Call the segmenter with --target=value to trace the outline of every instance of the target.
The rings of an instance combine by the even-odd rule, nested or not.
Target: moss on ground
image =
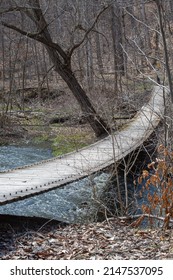
[[[69,134],[67,135],[61,134],[55,137],[52,142],[52,151],[54,156],[57,156],[74,151],[75,151],[87,145],[88,144],[87,141],[86,136],[88,136],[84,133],[76,133],[74,134]]]
[[[47,141],[49,141],[49,137],[48,134],[41,134],[43,135],[35,136],[33,139],[33,143],[36,144],[41,144]]]

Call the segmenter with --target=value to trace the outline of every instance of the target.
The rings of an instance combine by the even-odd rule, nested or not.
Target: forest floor
[[[18,260],[100,260],[146,260],[173,259],[173,230],[153,229],[147,229],[135,228],[127,224],[122,220],[115,218],[108,219],[103,222],[87,224],[79,224],[65,225],[54,222],[47,223],[43,221],[39,220],[35,222],[26,220],[20,222],[20,218],[13,218],[13,221],[8,221],[8,218],[5,223],[0,223],[0,260],[9,260],[13,259]]]
[[[122,220],[115,218],[108,219],[103,222],[97,222],[90,224],[62,224],[55,221],[47,222],[39,219],[34,222],[29,219],[16,217],[2,219],[2,215],[0,218],[0,259],[94,259],[173,259],[173,230],[135,228],[131,225],[127,224]],[[72,102],[68,94],[64,97],[63,93],[60,93],[56,101],[52,100],[40,103],[35,100],[31,104],[27,104],[27,110],[24,112],[12,109],[10,113],[6,118],[1,126],[1,131],[0,140],[1,144],[10,144],[19,145],[25,142],[40,145],[47,142],[52,147],[55,155],[57,155],[77,149],[93,142],[96,140],[94,134],[86,123],[79,111],[78,105],[73,103],[73,111],[71,111],[71,106]],[[121,105],[117,104],[121,111],[125,116],[134,114],[137,107],[133,99],[131,103],[125,101]],[[135,99],[139,107],[143,104],[146,99],[144,91],[143,98],[139,97]],[[120,119],[116,126],[123,125],[128,121]],[[114,114],[113,118],[119,116]]]
[[[52,90],[48,93],[44,88],[40,98],[33,87],[26,90],[25,94],[24,111],[21,105],[21,100],[16,99],[16,93],[12,96],[11,105],[8,109],[8,113],[4,115],[3,112],[7,109],[1,106],[0,107],[0,145],[9,144],[20,144],[25,143],[41,145],[46,143],[51,146],[54,155],[58,155],[75,150],[92,143],[97,140],[92,130],[86,121],[76,101],[71,94],[66,88],[62,90]],[[147,100],[150,90],[150,85],[147,90],[141,89],[143,85],[140,84],[135,94],[127,93],[127,96],[123,97],[121,95],[118,97],[107,90],[103,94],[98,91],[92,98],[94,105],[97,109],[98,113],[102,116],[113,130],[119,128],[125,124],[134,116],[137,111]],[[4,95],[0,94],[0,104],[4,102]],[[143,91],[140,95],[137,92]]]
[[[54,155],[58,155],[66,153],[88,144],[95,140],[94,134],[88,125],[83,119],[78,108],[75,114],[75,107],[71,112],[67,102],[72,103],[70,97],[66,94],[64,97],[62,93],[58,95],[57,99],[52,98],[45,100],[37,98],[33,98],[29,101],[25,103],[25,108],[23,111],[15,105],[12,108],[5,116],[0,116],[1,127],[0,132],[0,145],[36,145],[51,148]],[[30,94],[33,93],[31,89]]]

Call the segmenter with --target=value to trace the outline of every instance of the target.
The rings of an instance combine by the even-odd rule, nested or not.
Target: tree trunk
[[[96,51],[97,61],[99,73],[100,74],[102,75],[103,73],[103,63],[101,51],[100,35],[97,31],[95,34]],[[96,3],[97,4],[93,6],[94,12],[95,17],[97,13],[97,11],[96,6],[99,6],[99,1],[97,0],[95,0]],[[96,24],[96,28],[98,29],[98,24]]]
[[[87,36],[86,40],[86,71],[87,83],[89,91],[91,91],[92,90],[94,86],[93,72],[93,59],[92,44],[89,36]],[[89,6],[86,0],[85,3],[85,15],[84,13],[85,23],[86,21],[85,25],[87,28],[88,29],[90,25],[90,19],[89,14],[90,16],[91,11],[89,11]]]
[[[50,34],[46,20],[40,6],[40,0],[28,0],[32,8],[30,12],[26,9],[25,13],[36,25],[37,29],[40,34],[36,34],[29,33],[18,28],[16,26],[3,23],[3,25],[31,38],[42,43],[45,47],[54,66],[55,71],[59,74],[66,83],[73,94],[77,100],[87,120],[91,126],[95,133],[97,137],[106,134],[110,131],[109,127],[99,115],[98,115],[90,101],[86,93],[81,86],[74,75],[71,66],[71,60],[72,52],[70,55],[64,51],[58,43],[54,43]]]
[[[162,10],[163,12],[162,2],[159,0],[157,0],[156,3],[158,11],[159,21],[160,29],[162,37],[163,45],[165,60],[165,66],[167,74],[169,86],[170,93],[171,99],[172,104],[173,102],[173,87],[172,76],[170,67],[169,56],[167,44],[166,40],[166,36],[164,28],[163,17]]]
[[[151,49],[151,45],[150,38],[149,28],[146,26],[148,25],[147,20],[145,5],[145,3],[143,0],[141,4],[140,3],[141,13],[141,17],[142,19],[145,24],[144,26],[145,30],[145,37],[146,47],[150,49]]]
[[[169,0],[170,8],[172,14],[173,12],[173,4],[172,0]]]
[[[111,26],[112,31],[113,47],[114,62],[115,80],[114,88],[115,92],[118,92],[118,76],[124,75],[124,60],[122,46],[123,42],[122,35],[122,17],[121,8],[119,7],[117,2],[116,1],[112,4],[111,9],[111,15],[112,19]]]
[[[113,47],[114,68],[114,91],[117,96],[118,90],[118,65],[117,56],[116,39],[116,25],[114,9],[114,3],[111,7],[111,29],[112,33]]]
[[[69,67],[62,64],[56,51],[53,49],[47,46],[45,46],[48,52],[51,59],[55,66],[55,70],[61,77],[66,83],[73,94],[77,100],[81,108],[81,109],[90,125],[94,131],[97,137],[107,134],[110,130],[108,126],[104,121],[96,112],[88,97],[83,89],[75,77],[73,72],[72,71]]]

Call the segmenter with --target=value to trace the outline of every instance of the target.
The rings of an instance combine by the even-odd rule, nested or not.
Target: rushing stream
[[[98,200],[103,191],[109,176],[107,173],[101,173],[101,175],[88,177],[76,182],[69,184],[64,187],[60,188],[29,198],[9,204],[0,207],[0,214],[5,214],[21,216],[40,217],[51,219],[55,219],[66,222],[85,222],[92,221],[96,217],[98,210]],[[15,147],[17,146],[2,146],[0,149],[0,171],[32,163],[52,157],[50,150],[31,146]]]
[[[91,222],[95,220],[98,215],[100,209],[103,208],[100,202],[104,195],[105,187],[106,189],[106,196],[114,200],[116,196],[114,192],[116,182],[110,184],[110,173],[102,172],[99,174],[90,176],[78,181],[42,194],[6,205],[0,206],[0,214],[14,215],[19,216],[38,217],[50,219],[54,219],[60,221],[72,223],[76,223]],[[52,156],[51,150],[46,148],[42,148],[34,146],[0,146],[0,171],[1,171],[29,164],[53,157]],[[127,180],[129,193],[131,192],[132,201],[136,201],[132,210],[138,214],[141,213],[141,205],[145,202],[145,198],[139,197],[139,192],[142,186],[140,184],[134,191],[133,178],[128,176]],[[124,188],[124,175],[120,173],[120,182],[122,185],[122,191]],[[109,195],[107,190],[108,180],[109,182],[109,186],[113,186],[113,190]],[[114,201],[112,205],[116,205]]]
[[[19,166],[23,166],[23,165],[35,163],[35,162],[50,158],[52,157],[51,150],[49,149],[43,148],[39,148],[36,146],[22,146],[22,147],[10,145],[8,146],[0,146],[0,171],[15,168]]]

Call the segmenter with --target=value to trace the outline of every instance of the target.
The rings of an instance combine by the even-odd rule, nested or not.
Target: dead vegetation
[[[5,260],[13,259],[28,260],[79,260],[83,259],[88,260],[124,260],[169,259],[173,259],[173,232],[171,229],[167,230],[155,229],[144,229],[134,228],[117,218],[112,218],[100,223],[68,225],[60,225],[57,223],[38,223],[34,224],[32,221],[32,226],[27,224],[26,219],[20,225],[18,217],[18,223],[14,223],[7,222],[2,225],[0,223],[1,240],[0,244],[1,250],[0,259]]]

